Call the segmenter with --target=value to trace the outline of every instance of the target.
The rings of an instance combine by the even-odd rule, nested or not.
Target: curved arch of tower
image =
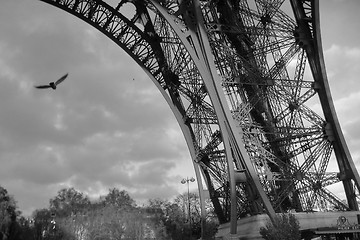
[[[40,0],[62,9],[95,27],[126,51],[146,72],[169,104],[184,134],[197,175],[201,199],[204,200],[203,189],[207,189],[220,224],[230,223],[230,234],[236,234],[237,219],[266,212],[272,220],[276,213],[292,210],[297,212],[338,210],[358,211],[357,197],[360,187],[360,179],[340,128],[332,100],[325,68],[321,42],[318,0],[121,0],[117,1],[103,0]],[[343,192],[343,196],[336,193]]]

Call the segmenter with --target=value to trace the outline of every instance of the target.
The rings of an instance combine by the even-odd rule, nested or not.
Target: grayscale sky
[[[37,0],[1,0],[0,11],[0,185],[6,188],[15,198],[21,211],[28,215],[35,209],[49,206],[47,201],[63,187],[74,187],[94,198],[114,187],[127,191],[140,204],[146,199],[158,197],[169,199],[186,190],[186,186],[180,183],[181,178],[194,176],[191,160],[180,129],[167,104],[150,80],[125,52],[102,34],[79,19],[63,11]],[[320,2],[322,22],[322,37],[328,75],[336,108],[347,142],[357,167],[360,171],[360,78],[360,34],[358,30],[360,22],[360,0],[324,0]],[[68,72],[69,76],[56,91],[34,89],[34,85],[53,81]]]

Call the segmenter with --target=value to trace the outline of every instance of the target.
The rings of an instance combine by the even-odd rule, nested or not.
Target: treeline
[[[200,203],[197,194],[180,195],[172,201],[160,199],[150,199],[146,205],[138,206],[126,191],[113,188],[105,195],[94,201],[90,201],[89,197],[74,188],[61,189],[54,198],[49,199],[49,208],[35,210],[30,218],[23,217],[17,209],[15,200],[4,188],[0,187],[0,240],[75,240],[79,239],[86,240],[138,239],[179,240],[199,239],[201,235]],[[205,208],[208,210],[203,239],[214,239],[218,225],[217,221],[213,214],[211,204]]]

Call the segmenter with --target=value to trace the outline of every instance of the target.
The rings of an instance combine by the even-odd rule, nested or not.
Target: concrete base
[[[266,214],[262,214],[239,219],[237,223],[237,235],[230,235],[230,224],[228,223],[221,225],[220,226],[216,235],[216,239],[221,240],[228,240],[232,239],[241,240],[259,240],[263,239],[259,232],[261,227],[264,227],[269,219]],[[300,230],[314,230],[318,228],[329,227],[336,227],[339,216],[344,216],[348,220],[349,224],[354,224],[358,223],[357,217],[360,213],[360,211],[352,211],[350,212],[320,212],[298,213],[293,213],[299,221],[300,225]]]

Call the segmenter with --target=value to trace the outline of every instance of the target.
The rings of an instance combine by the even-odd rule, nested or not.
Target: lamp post
[[[190,204],[189,186],[189,182],[195,182],[195,179],[193,177],[189,178],[187,176],[186,180],[185,178],[181,180],[182,185],[183,184],[187,184],[188,206],[188,212],[189,222],[190,238],[190,240],[192,236],[191,221]]]

